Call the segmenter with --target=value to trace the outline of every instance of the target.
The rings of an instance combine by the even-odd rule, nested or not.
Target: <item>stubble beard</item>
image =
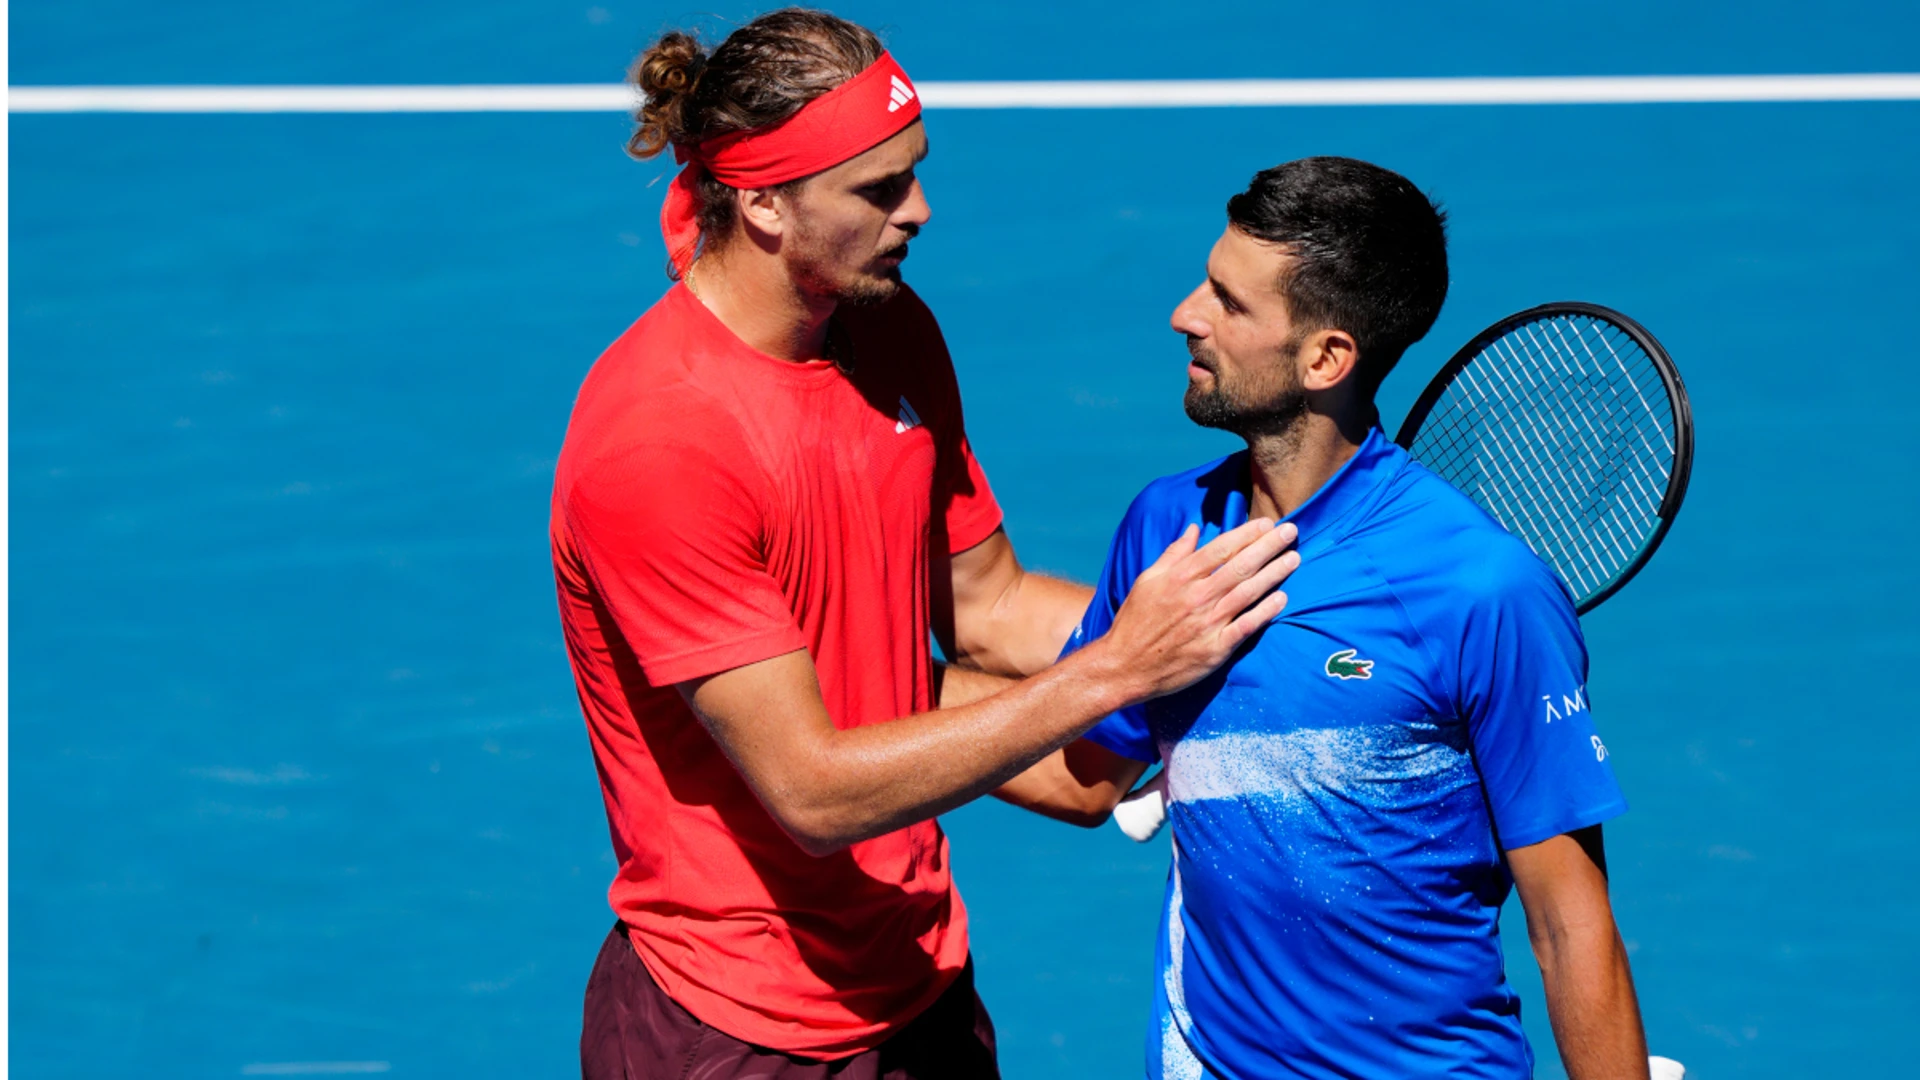
[[[1284,436],[1294,431],[1307,410],[1307,397],[1295,363],[1301,341],[1295,340],[1286,343],[1266,374],[1250,378],[1243,376],[1229,384],[1223,375],[1214,350],[1203,340],[1189,336],[1186,343],[1194,360],[1211,373],[1210,380],[1189,382],[1183,402],[1187,417],[1200,426],[1226,431],[1249,440]]]
[[[810,294],[827,298],[839,304],[854,306],[871,306],[892,299],[900,290],[903,283],[898,264],[878,270],[871,269],[873,263],[891,252],[877,256],[865,266],[851,273],[837,270],[843,263],[829,247],[801,228],[794,236],[794,248],[789,260],[789,271],[798,286]],[[906,245],[905,240],[893,252]]]

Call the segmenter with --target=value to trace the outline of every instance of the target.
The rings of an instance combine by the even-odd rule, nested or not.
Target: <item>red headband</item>
[[[676,161],[686,165],[668,189],[661,216],[662,232],[676,272],[683,275],[693,260],[699,239],[697,183],[703,172],[734,188],[752,189],[769,187],[809,176],[842,163],[900,132],[920,116],[921,103],[907,76],[889,54],[883,53],[872,65],[852,79],[806,104],[795,115],[771,127],[729,133],[691,146],[675,145]]]

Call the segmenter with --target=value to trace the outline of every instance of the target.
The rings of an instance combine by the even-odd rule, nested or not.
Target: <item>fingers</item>
[[[1231,530],[1222,533],[1199,550],[1193,560],[1197,568],[1196,576],[1204,577],[1220,569],[1250,546],[1275,531],[1275,522],[1269,518],[1255,518]]]
[[[1160,570],[1173,563],[1188,556],[1194,551],[1199,533],[1199,526],[1191,523],[1176,540],[1166,548],[1154,563],[1150,565],[1144,573]]]
[[[1217,595],[1224,594],[1234,587],[1255,577],[1297,538],[1297,527],[1290,523],[1283,523],[1253,541],[1235,555],[1213,575],[1209,583]]]
[[[1298,551],[1289,550],[1256,569],[1251,577],[1241,581],[1219,600],[1220,610],[1228,614],[1240,613],[1270,592],[1289,576],[1301,564]]]
[[[1286,606],[1287,598],[1285,592],[1274,592],[1237,618],[1228,627],[1226,633],[1227,639],[1234,648],[1265,627],[1280,615]]]

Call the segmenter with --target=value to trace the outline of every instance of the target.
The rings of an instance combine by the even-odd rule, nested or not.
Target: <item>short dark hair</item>
[[[1354,337],[1359,349],[1357,376],[1368,395],[1376,391],[1406,349],[1427,334],[1442,308],[1448,287],[1444,210],[1405,178],[1387,169],[1350,158],[1323,156],[1292,161],[1257,173],[1246,191],[1227,201],[1230,225],[1255,238],[1285,247],[1293,259],[1277,284],[1293,321],[1303,329],[1341,329]]]

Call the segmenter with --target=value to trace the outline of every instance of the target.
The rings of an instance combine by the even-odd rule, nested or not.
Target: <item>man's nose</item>
[[[1212,329],[1210,323],[1200,315],[1195,301],[1202,287],[1197,288],[1178,304],[1173,311],[1170,321],[1170,326],[1174,331],[1190,337],[1210,337]]]
[[[916,178],[908,192],[907,196],[893,217],[895,224],[904,228],[910,226],[915,233],[930,220],[931,209],[920,181]]]

